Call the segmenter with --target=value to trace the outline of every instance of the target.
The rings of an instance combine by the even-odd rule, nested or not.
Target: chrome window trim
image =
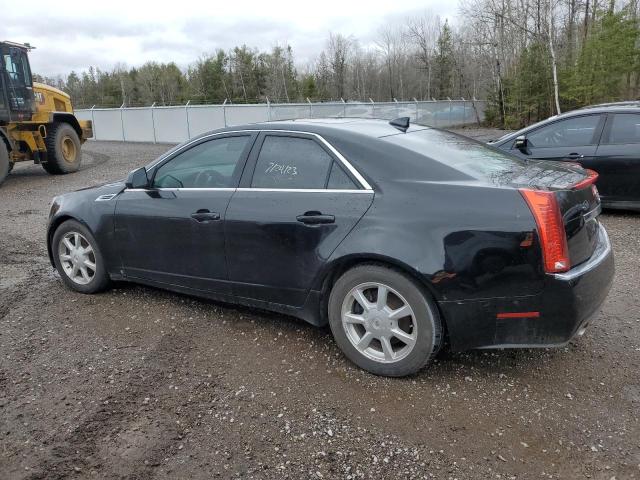
[[[124,189],[127,191],[142,191],[146,192],[155,191],[171,191],[175,192],[182,191],[236,191],[236,188],[232,187],[213,187],[209,188],[203,187],[166,187],[159,187],[155,188],[151,188],[129,189]]]
[[[275,188],[260,188],[242,187],[237,189],[237,191],[242,192],[280,192],[303,193],[334,193],[367,194],[372,194],[374,190],[370,189],[297,189]]]
[[[294,189],[262,188],[252,188],[248,187],[234,188],[223,187],[217,188],[214,187],[210,188],[199,187],[189,188],[156,188],[142,189],[138,188],[134,189],[125,189],[125,191],[132,192],[170,191],[176,192],[185,191],[234,191],[245,192],[280,192],[303,193],[338,193],[361,194],[371,194],[375,192],[369,188],[369,190],[363,189]]]
[[[189,142],[177,151],[172,153],[172,157],[176,156],[184,151],[188,147],[193,144],[202,140],[209,139],[216,136],[223,135],[241,133],[289,133],[313,136],[318,139],[321,143],[329,149],[332,153],[341,163],[356,179],[364,190],[373,191],[372,187],[351,163],[329,142],[325,138],[319,134],[310,132],[290,130],[268,129],[260,129],[258,130],[237,130],[213,133],[200,137]],[[147,169],[152,169],[167,158],[161,158],[147,167]],[[292,190],[302,190],[300,189],[289,189]],[[287,189],[278,189],[282,191]]]

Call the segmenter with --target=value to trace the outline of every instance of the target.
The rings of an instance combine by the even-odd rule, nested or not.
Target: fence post
[[[446,97],[449,102],[449,119],[447,127],[453,126],[452,125],[452,101],[450,97]]]
[[[461,97],[461,98],[463,102],[463,115],[462,124],[465,125],[467,124],[466,117],[467,102],[464,97]]]
[[[395,104],[396,113],[395,115],[397,119],[399,116],[399,108],[397,99],[394,96],[393,99],[392,97],[393,101]]]
[[[227,99],[225,99],[222,105],[223,113],[224,125],[226,128],[227,124],[226,109],[226,107]]]
[[[477,100],[474,94],[472,101],[472,106],[476,120],[477,124],[480,125],[480,119],[478,111],[476,105]]]
[[[124,103],[123,103],[120,108],[121,125],[122,133],[122,140],[123,142],[126,141],[124,124],[123,115],[123,113]]]
[[[157,142],[156,132],[155,121],[154,110],[156,103],[157,102],[153,102],[151,106],[152,129],[153,131],[153,143],[156,144]]]
[[[432,96],[432,100],[430,101],[434,102],[434,126],[437,127],[438,125],[438,108],[439,106],[437,101]]]
[[[415,122],[417,123],[418,122],[419,114],[419,108],[418,101],[414,96],[413,99],[415,104],[416,112],[416,118]]]
[[[97,140],[97,130],[95,121],[94,112],[95,105],[94,104],[91,108],[92,127],[93,131],[93,136],[94,140]]]
[[[267,96],[265,96],[267,104],[268,121],[271,121],[271,107],[270,102]]]
[[[313,107],[312,103],[308,97],[306,99],[309,105],[309,118],[313,118]]]
[[[190,126],[189,113],[189,109],[190,101],[189,99],[185,106],[186,121],[187,129],[187,138],[188,140],[191,139]]]
[[[346,103],[344,99],[342,97],[341,100],[343,104],[343,118],[347,117],[346,116]]]
[[[369,100],[372,105],[372,118],[376,118],[375,113],[375,102],[371,99],[373,98],[369,97]]]

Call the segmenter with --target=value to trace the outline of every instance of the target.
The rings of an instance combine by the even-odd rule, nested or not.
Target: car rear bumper
[[[520,297],[493,299],[465,302],[442,302],[440,306],[446,321],[452,349],[463,350],[474,348],[519,348],[561,346],[583,331],[591,319],[598,311],[609,291],[614,277],[614,260],[610,242],[606,230],[600,225],[598,244],[590,259],[565,273],[548,276],[542,292],[536,295]]]
[[[604,209],[611,210],[636,211],[640,211],[640,200],[635,201],[629,200],[611,200],[607,198],[602,198],[602,206]]]

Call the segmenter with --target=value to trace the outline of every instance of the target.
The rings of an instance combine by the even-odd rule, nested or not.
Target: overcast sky
[[[82,71],[91,65],[110,70],[117,62],[136,67],[147,61],[175,62],[183,69],[203,54],[244,44],[264,50],[287,42],[292,46],[297,64],[303,66],[314,59],[324,46],[330,31],[355,36],[363,46],[370,45],[382,25],[420,14],[427,9],[443,18],[453,18],[457,10],[457,0],[404,0],[395,2],[387,0],[312,0],[282,1],[272,0],[210,1],[182,0],[169,2],[132,0],[126,1],[116,0],[69,2],[0,0],[0,40],[28,42],[37,47],[30,55],[33,72],[46,76],[67,75],[71,70]]]

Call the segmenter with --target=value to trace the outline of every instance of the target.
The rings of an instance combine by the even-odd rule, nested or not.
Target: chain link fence
[[[166,143],[180,143],[203,133],[223,127],[275,120],[287,120],[304,118],[349,117],[391,119],[410,116],[412,122],[437,127],[450,127],[477,124],[483,121],[486,101],[472,100],[445,100],[440,101],[388,102],[354,103],[350,102],[328,103],[270,104],[252,104],[194,105],[159,107],[97,108],[75,110],[78,119],[93,121],[94,140]]]

